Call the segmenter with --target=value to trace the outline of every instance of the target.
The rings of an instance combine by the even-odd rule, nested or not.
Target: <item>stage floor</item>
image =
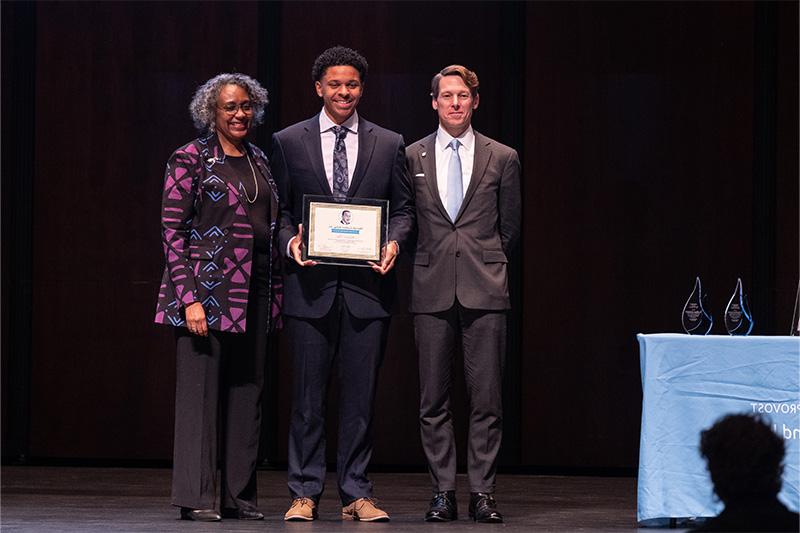
[[[2,531],[115,532],[220,531],[228,532],[276,530],[289,531],[379,531],[383,532],[438,531],[484,531],[501,528],[505,531],[637,531],[635,512],[635,478],[498,475],[496,499],[507,522],[501,525],[474,524],[467,516],[468,496],[466,489],[458,490],[458,500],[461,516],[457,523],[429,524],[421,520],[427,508],[430,488],[427,473],[377,473],[372,475],[377,497],[392,519],[388,524],[341,522],[335,478],[329,474],[326,493],[320,504],[320,520],[312,523],[286,523],[281,519],[289,503],[284,471],[258,471],[260,510],[266,514],[266,521],[251,522],[232,520],[205,524],[178,520],[178,511],[169,504],[171,470],[152,468],[96,468],[9,466],[2,468],[2,498],[0,502],[0,525]],[[459,476],[460,487],[466,487],[466,476]]]

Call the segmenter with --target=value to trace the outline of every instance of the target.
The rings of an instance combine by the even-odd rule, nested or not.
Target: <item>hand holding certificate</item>
[[[399,253],[399,246],[396,241],[390,241],[385,245],[383,246],[381,254],[381,263],[368,262],[372,269],[382,275],[386,274],[393,268],[396,258]]]
[[[304,251],[303,230],[303,225],[302,223],[298,225],[298,233],[292,239],[289,244],[290,254],[297,264],[301,266],[313,266],[317,264],[315,261],[309,260],[303,260]]]
[[[388,200],[383,200],[352,198],[342,201],[331,201],[330,197],[307,195],[304,198],[303,226],[306,230],[300,236],[303,244],[302,253],[302,260],[325,264],[371,267],[382,275],[390,270],[397,252],[396,244],[386,247],[388,235]]]

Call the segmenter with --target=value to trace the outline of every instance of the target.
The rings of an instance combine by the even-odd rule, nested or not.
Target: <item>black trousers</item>
[[[255,509],[257,505],[256,466],[260,435],[261,401],[267,352],[267,319],[270,308],[268,289],[268,256],[258,253],[255,258],[247,312],[247,332],[242,335],[209,330],[209,337],[192,336],[185,328],[176,328],[177,358],[176,401],[172,493],[172,505],[199,509],[216,509],[217,469],[221,474],[220,501],[223,508]]]
[[[339,413],[337,467],[339,493],[343,506],[358,498],[372,497],[372,485],[366,473],[372,452],[372,430],[373,408],[379,368],[381,363],[389,319],[360,319],[353,316],[347,308],[343,296],[339,292],[329,313],[321,319],[302,319],[294,317],[284,317],[286,332],[293,358],[293,388],[288,453],[288,486],[292,498],[307,497],[318,501],[323,491],[326,471],[325,428],[327,387],[332,366],[336,365],[339,396]]]
[[[495,489],[496,463],[502,437],[502,378],[506,348],[506,312],[466,309],[457,302],[449,311],[432,314],[418,314],[414,316],[415,337],[419,356],[420,395],[420,423],[422,443],[428,462],[434,492],[456,490],[456,452],[450,400],[454,351],[459,339],[463,349],[464,373],[469,404],[468,462],[468,479],[471,492],[493,493]]]

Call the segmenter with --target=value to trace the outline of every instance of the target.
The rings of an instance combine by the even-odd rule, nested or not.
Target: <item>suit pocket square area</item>
[[[484,250],[482,253],[483,263],[507,263],[507,258],[503,251],[499,250]]]
[[[423,266],[429,266],[429,254],[424,252],[417,252],[414,256],[413,263],[414,265]]]
[[[425,174],[423,173],[419,173],[414,175],[416,176],[414,177],[425,177]]]

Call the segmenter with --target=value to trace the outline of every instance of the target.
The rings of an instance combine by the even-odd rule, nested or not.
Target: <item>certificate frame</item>
[[[334,201],[330,196],[311,195],[303,195],[303,260],[312,260],[322,264],[346,266],[369,267],[369,262],[380,262],[381,250],[388,240],[388,222],[389,200],[365,198],[348,198]]]

